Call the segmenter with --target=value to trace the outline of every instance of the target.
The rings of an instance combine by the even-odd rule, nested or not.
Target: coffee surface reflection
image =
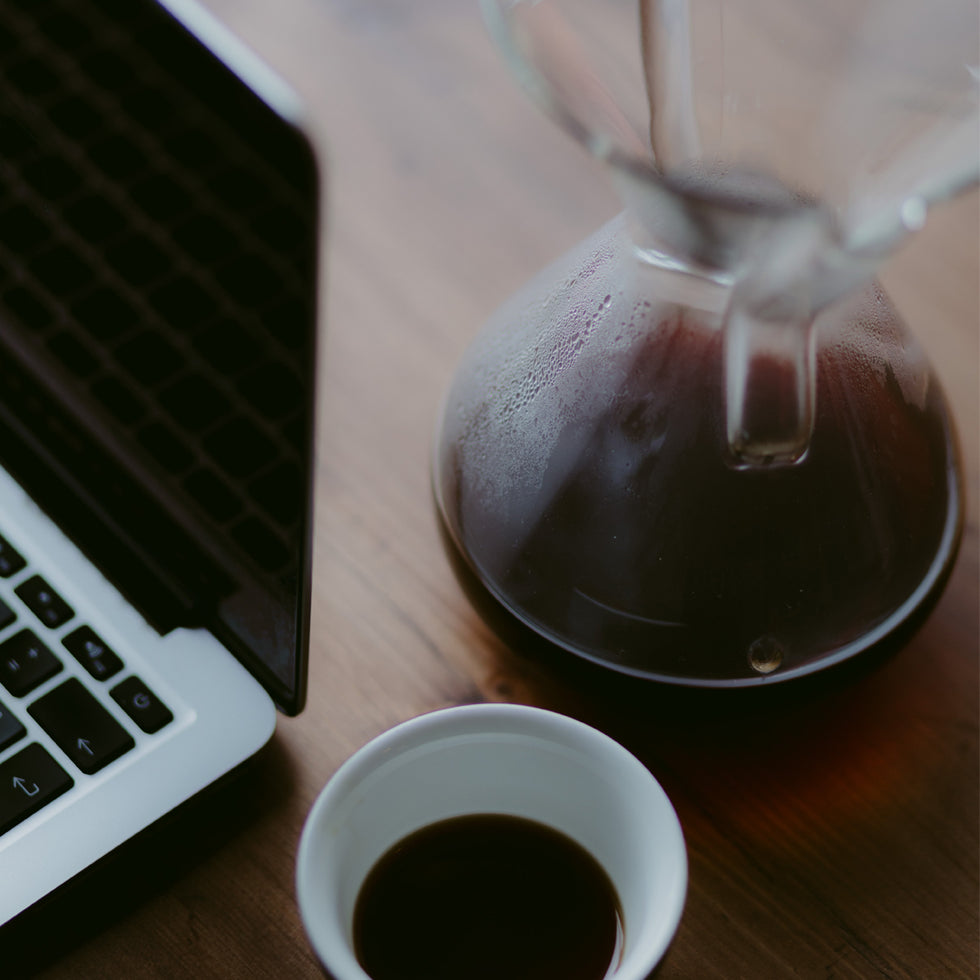
[[[354,946],[359,962],[374,980],[501,980],[603,980],[615,971],[622,947],[622,927],[618,895],[606,872],[587,850],[558,831],[531,820],[498,814],[475,814],[439,821],[409,835],[379,858],[360,890],[354,914]]]

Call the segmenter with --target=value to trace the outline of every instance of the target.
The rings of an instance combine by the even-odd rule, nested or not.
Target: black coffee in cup
[[[567,836],[538,822],[497,813],[461,816],[431,824],[409,835],[384,854],[371,870],[358,895],[354,916],[354,951],[364,970],[375,980],[602,980],[618,966],[622,942],[622,919],[617,892],[605,871],[587,850]]]

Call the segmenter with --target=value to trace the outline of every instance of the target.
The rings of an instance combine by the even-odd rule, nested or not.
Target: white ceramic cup
[[[311,809],[302,834],[297,858],[297,896],[305,930],[324,969],[335,980],[371,980],[357,962],[352,945],[353,910],[361,885],[376,861],[394,844],[417,829],[446,818],[475,813],[509,814],[535,820],[566,834],[587,849],[605,869],[618,892],[625,931],[621,958],[608,980],[646,980],[667,949],[680,919],[687,887],[687,858],[681,827],[669,799],[649,771],[621,745],[588,725],[551,711],[511,704],[483,704],[450,708],[419,716],[378,736],[351,756],[328,782]]]

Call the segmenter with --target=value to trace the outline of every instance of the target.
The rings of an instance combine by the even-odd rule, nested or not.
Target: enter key
[[[35,742],[0,764],[0,835],[5,832],[72,787],[74,782],[63,769],[55,762],[44,748]]]

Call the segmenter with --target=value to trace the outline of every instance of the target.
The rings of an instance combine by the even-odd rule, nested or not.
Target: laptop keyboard
[[[169,708],[137,675],[129,672],[122,658],[106,644],[92,627],[80,621],[73,608],[43,577],[33,571],[24,555],[0,536],[0,578],[13,588],[0,594],[0,764],[0,835],[6,832],[76,785],[135,749],[138,738],[162,732],[175,718]],[[56,747],[56,753],[28,738],[27,717],[37,723]],[[84,669],[81,673],[66,668],[72,661]]]

